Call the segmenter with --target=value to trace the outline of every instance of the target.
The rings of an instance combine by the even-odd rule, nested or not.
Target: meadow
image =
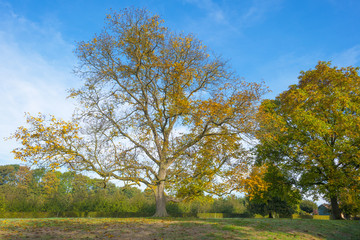
[[[268,239],[360,239],[360,221],[337,221],[302,219],[260,219],[254,218],[232,219],[210,219],[188,218],[35,218],[31,219],[0,219],[0,239],[146,239],[156,240],[165,239]]]

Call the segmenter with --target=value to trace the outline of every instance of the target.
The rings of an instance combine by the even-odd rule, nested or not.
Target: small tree
[[[300,203],[300,209],[305,212],[310,214],[316,212],[318,208],[316,203],[310,200],[302,200]]]
[[[104,31],[87,42],[80,42],[76,50],[80,63],[76,71],[84,81],[83,88],[70,90],[70,96],[78,101],[79,106],[72,121],[67,122],[54,118],[46,119],[43,115],[27,117],[30,128],[20,127],[13,137],[21,142],[23,147],[13,150],[16,158],[40,165],[46,165],[54,168],[65,166],[75,170],[94,171],[106,180],[113,178],[129,183],[144,184],[154,191],[156,202],[156,216],[167,216],[165,201],[182,199],[192,195],[201,195],[205,191],[213,193],[225,191],[229,186],[226,181],[233,173],[242,169],[244,165],[239,160],[245,151],[241,145],[241,140],[252,132],[256,105],[265,90],[260,84],[243,82],[232,73],[226,63],[219,57],[211,55],[205,46],[192,35],[177,34],[168,30],[158,16],[151,16],[146,10],[132,9],[125,10],[108,15]],[[166,196],[165,190],[174,196]]]
[[[285,217],[291,216],[295,211],[296,206],[299,202],[301,197],[299,190],[294,187],[294,180],[287,174],[281,171],[279,168],[272,164],[265,164],[259,169],[263,169],[256,174],[250,175],[250,179],[246,181],[245,187],[250,189],[248,191],[249,206],[250,212],[260,214],[264,216],[267,215],[271,218],[275,217],[276,214]]]

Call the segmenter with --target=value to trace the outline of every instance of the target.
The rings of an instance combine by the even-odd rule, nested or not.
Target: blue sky
[[[96,33],[100,32],[104,24],[104,19],[110,8],[115,10],[133,6],[146,8],[162,17],[169,28],[177,32],[193,33],[206,45],[216,53],[229,60],[231,65],[238,75],[249,81],[264,81],[272,91],[267,97],[272,98],[296,82],[300,71],[313,68],[319,60],[332,62],[338,66],[360,66],[360,14],[360,1],[354,0],[230,0],[110,0],[98,1],[94,0],[0,0],[0,85],[1,89],[0,114],[0,164],[16,163],[9,152],[16,146],[14,142],[2,140],[24,122],[24,112],[52,114],[65,119],[69,118],[74,108],[72,101],[66,99],[66,89],[79,86],[82,82],[71,73],[76,61],[73,52],[76,42],[89,39]]]

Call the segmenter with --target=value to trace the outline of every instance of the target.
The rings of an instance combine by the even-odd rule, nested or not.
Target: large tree
[[[299,83],[291,86],[274,100],[266,100],[262,102],[259,119],[260,123],[258,154],[260,158],[270,161],[298,175],[300,185],[306,190],[322,194],[331,201],[332,212],[335,219],[341,219],[341,211],[339,207],[339,199],[343,191],[350,191],[359,187],[360,181],[360,79],[358,73],[359,68],[350,67],[344,68],[331,67],[330,62],[319,62],[315,69],[300,73]]]
[[[142,183],[154,191],[156,202],[156,216],[167,216],[165,201],[185,198],[191,195],[199,195],[205,192],[218,192],[226,190],[229,186],[226,180],[231,178],[231,174],[242,169],[243,165],[239,159],[245,151],[242,147],[241,140],[252,132],[254,125],[255,110],[260,97],[265,91],[261,84],[244,82],[236,76],[221,58],[212,54],[195,36],[175,33],[163,26],[163,20],[141,9],[127,9],[108,14],[104,30],[89,41],[79,43],[76,50],[79,62],[76,72],[84,81],[82,88],[70,90],[70,96],[76,99],[79,106],[72,120],[67,122],[53,117],[47,118],[43,115],[27,117],[28,127],[20,127],[13,137],[22,142],[22,147],[14,150],[16,158],[40,165],[46,165],[54,168],[65,166],[75,170],[83,170],[96,172],[106,180],[113,178],[131,183]],[[165,191],[173,196],[166,196]]]

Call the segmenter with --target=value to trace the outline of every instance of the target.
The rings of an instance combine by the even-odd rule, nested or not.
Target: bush
[[[88,212],[72,211],[68,211],[66,212],[57,212],[59,213],[53,212],[1,212],[0,214],[0,218],[46,218],[61,217],[68,218],[89,217],[111,217],[118,218],[139,217],[148,217],[152,215],[146,215],[142,213],[138,212]]]
[[[322,220],[330,220],[330,215],[315,215],[314,214],[313,219]]]
[[[0,218],[45,218],[56,217],[56,213],[48,212],[1,212],[0,214]]]
[[[311,215],[300,215],[301,219],[313,219],[313,216]]]
[[[224,214],[222,213],[198,213],[197,216],[199,218],[224,218]]]

